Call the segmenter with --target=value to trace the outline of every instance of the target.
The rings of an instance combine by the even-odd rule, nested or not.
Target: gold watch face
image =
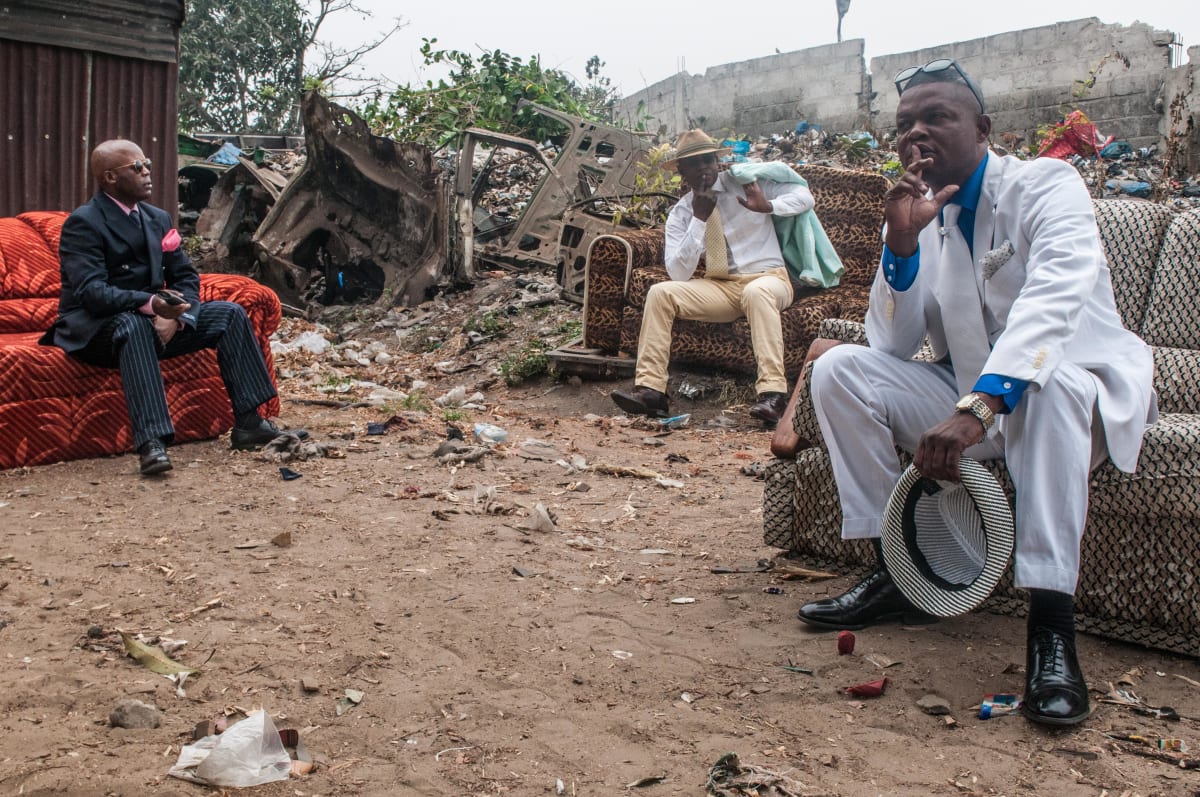
[[[960,398],[955,405],[957,410],[964,411],[970,410],[975,399],[974,394],[969,394]]]

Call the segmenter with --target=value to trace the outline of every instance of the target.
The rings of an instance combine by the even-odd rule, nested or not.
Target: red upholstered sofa
[[[60,233],[66,212],[31,212],[12,218],[0,218],[0,469],[127,452],[132,449],[131,432],[118,371],[81,364],[56,347],[37,344],[56,317],[61,284],[58,251]],[[214,351],[204,351],[163,361],[162,368],[170,411],[176,430],[176,442],[216,437],[232,426],[232,411],[219,374]],[[281,320],[280,303],[275,293],[247,277],[203,273],[200,292],[202,301],[229,300],[245,305],[273,378],[274,368],[268,340]],[[277,398],[265,408],[271,416],[279,414]]]

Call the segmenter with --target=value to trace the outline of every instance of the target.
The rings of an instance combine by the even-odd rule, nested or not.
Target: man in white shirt
[[[807,188],[798,183],[755,182],[743,186],[718,168],[719,145],[698,128],[679,135],[675,158],[664,166],[677,169],[691,191],[672,208],[666,225],[665,260],[670,281],[656,283],[647,294],[640,333],[634,389],[613,391],[612,400],[626,412],[663,418],[670,413],[667,385],[672,328],[675,318],[729,323],[745,315],[751,330],[752,345],[757,362],[756,401],[749,414],[774,426],[788,403],[780,312],[792,303],[794,295],[771,216],[795,216],[812,209],[815,201]],[[703,278],[693,278],[702,253],[706,264]]]

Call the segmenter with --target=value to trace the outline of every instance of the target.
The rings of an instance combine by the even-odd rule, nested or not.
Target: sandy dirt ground
[[[300,356],[279,358],[284,419],[344,455],[285,463],[302,477],[283,481],[277,462],[230,449],[226,438],[172,447],[175,470],[164,478],[141,479],[133,455],[0,472],[0,795],[188,795],[217,791],[166,776],[196,724],[240,709],[264,708],[325,761],[314,774],[249,790],[261,795],[702,795],[716,761],[731,751],[777,788],[762,795],[1087,795],[1200,795],[1200,774],[1152,757],[1157,750],[1105,734],[1181,739],[1200,755],[1200,661],[1087,636],[1078,643],[1097,709],[1082,728],[1047,732],[1015,716],[980,721],[974,708],[986,693],[1021,692],[1024,666],[1024,621],[979,613],[917,628],[889,626],[858,632],[854,654],[839,657],[833,634],[806,631],[794,616],[801,602],[845,590],[853,574],[817,581],[783,579],[778,571],[713,574],[717,565],[749,570],[780,552],[762,545],[760,483],[742,469],[768,458],[769,433],[715,397],[675,404],[693,417],[686,427],[666,434],[621,417],[606,397],[614,383],[537,380],[509,389],[491,372],[503,352],[578,312],[557,305],[539,320],[521,312],[485,347],[394,345],[390,365],[368,369],[379,382],[408,392],[419,376],[430,399],[459,385],[485,393],[483,408],[323,406],[310,400],[350,400],[367,389],[322,393],[357,372]],[[117,630],[188,642],[173,657],[200,672],[187,680],[184,693],[125,654]],[[477,421],[507,429],[509,440],[471,464],[440,464],[432,454],[446,439],[447,417],[468,433]],[[452,338],[477,307],[504,302],[509,285],[448,307],[417,308],[438,323],[425,338]],[[1171,722],[1098,701],[1123,676],[1147,705],[1174,707],[1184,719]],[[158,706],[161,726],[135,730],[110,727],[109,711],[126,696]],[[604,472],[597,464],[649,469],[682,486]],[[851,698],[844,687],[887,677],[882,698]],[[954,723],[917,707],[929,694],[945,698]],[[398,341],[394,328],[367,325],[362,339]],[[384,435],[366,435],[367,424],[398,417]],[[540,503],[554,527],[533,528]],[[362,692],[360,703],[345,705],[346,689]],[[284,531],[291,545],[271,544]]]

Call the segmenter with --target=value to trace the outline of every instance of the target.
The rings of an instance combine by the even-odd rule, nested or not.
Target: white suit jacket
[[[1115,306],[1111,277],[1102,249],[1092,203],[1085,184],[1072,166],[1051,157],[1027,161],[989,153],[976,214],[972,258],[991,350],[981,373],[1004,375],[1029,382],[1027,391],[1041,389],[1061,362],[1071,362],[1091,372],[1098,384],[1098,406],[1112,462],[1125,473],[1135,470],[1145,428],[1157,418],[1157,404],[1152,388],[1153,360],[1149,346],[1123,326]],[[919,234],[920,267],[915,282],[905,291],[895,291],[878,272],[873,285],[866,322],[870,345],[904,359],[911,358],[928,338],[938,360],[949,353],[942,316],[954,309],[939,302],[938,269],[943,267],[940,222],[936,219]]]

